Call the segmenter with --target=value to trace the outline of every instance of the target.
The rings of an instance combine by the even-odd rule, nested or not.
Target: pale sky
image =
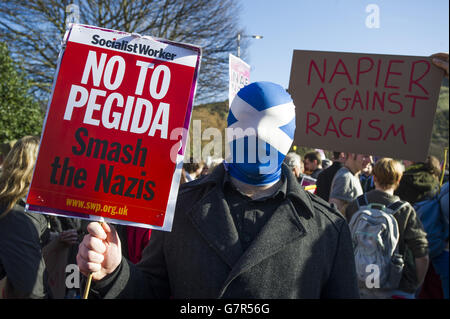
[[[387,54],[428,56],[436,52],[449,52],[449,0],[336,0],[242,0],[241,24],[246,30],[247,35],[262,35],[263,39],[249,39],[246,54],[241,56],[251,67],[251,82],[260,81],[271,81],[288,88],[293,49]],[[366,19],[374,11],[366,12],[366,7],[371,4],[376,5],[379,10],[379,28],[369,28],[366,24]],[[232,52],[235,56],[238,52]]]

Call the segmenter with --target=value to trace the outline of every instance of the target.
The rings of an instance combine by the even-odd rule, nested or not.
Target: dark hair
[[[316,160],[318,164],[321,164],[321,157],[319,152],[315,151],[311,152],[309,152],[304,155],[304,159],[308,159],[310,162],[314,162],[312,161]]]
[[[184,169],[189,173],[191,173],[196,172],[199,168],[204,166],[204,165],[203,161],[199,162],[198,161],[194,161],[194,157],[190,157],[188,162],[185,162],[183,165]]]
[[[333,158],[334,160],[338,160],[340,156],[341,152],[338,152],[334,151],[333,154]]]

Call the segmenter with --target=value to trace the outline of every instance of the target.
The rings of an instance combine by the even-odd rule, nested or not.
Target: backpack
[[[413,206],[418,216],[421,221],[425,231],[427,233],[427,237],[429,249],[429,254],[430,258],[434,258],[440,254],[446,246],[449,233],[448,201],[448,183],[446,183],[438,194],[431,198],[415,203]]]
[[[371,288],[397,289],[403,272],[404,262],[403,258],[398,252],[399,231],[397,221],[393,215],[407,203],[402,201],[398,201],[387,206],[381,204],[373,203],[369,204],[365,194],[357,197],[358,210],[352,217],[349,224],[352,239],[354,247],[354,251],[356,271],[360,287]]]

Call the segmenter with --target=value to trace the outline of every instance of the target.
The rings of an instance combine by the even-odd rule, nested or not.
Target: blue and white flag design
[[[255,82],[241,89],[232,102],[228,116],[227,141],[229,145],[229,153],[225,161],[227,169],[232,176],[245,183],[255,185],[266,185],[277,181],[281,175],[281,165],[292,144],[295,130],[295,107],[289,94],[280,85],[269,82]]]

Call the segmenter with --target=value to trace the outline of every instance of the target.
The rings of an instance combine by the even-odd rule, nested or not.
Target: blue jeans
[[[440,276],[442,288],[443,289],[444,299],[449,299],[449,252],[448,250],[444,250],[441,254],[431,259],[432,264],[437,274]]]

